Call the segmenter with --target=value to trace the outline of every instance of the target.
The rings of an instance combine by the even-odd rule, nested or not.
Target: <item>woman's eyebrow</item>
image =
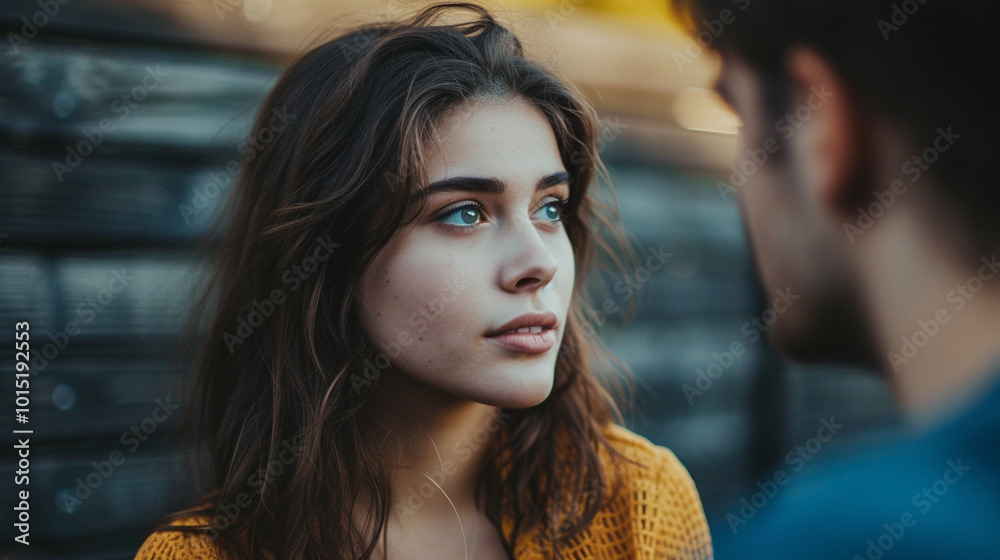
[[[460,191],[477,192],[487,194],[502,194],[506,188],[506,183],[498,178],[488,177],[459,176],[433,182],[415,194],[418,200],[438,192],[449,192]],[[558,185],[571,183],[571,176],[565,171],[559,171],[542,177],[536,184],[536,191],[542,190]]]

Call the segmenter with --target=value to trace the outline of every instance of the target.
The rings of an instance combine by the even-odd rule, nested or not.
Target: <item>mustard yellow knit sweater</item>
[[[578,560],[601,559],[613,560],[627,559],[709,560],[713,557],[708,527],[697,491],[688,473],[670,450],[656,445],[622,427],[611,425],[605,433],[612,445],[627,458],[637,461],[641,466],[624,463],[623,487],[617,498],[598,514],[585,533],[570,546],[562,550],[564,558]],[[182,560],[195,559],[224,560],[207,536],[162,530],[149,536],[137,554],[136,560]],[[534,538],[519,538],[515,554],[516,560],[543,560],[551,555],[539,548]],[[207,523],[207,518],[192,518],[176,523],[191,524]],[[504,520],[505,531],[513,520]]]

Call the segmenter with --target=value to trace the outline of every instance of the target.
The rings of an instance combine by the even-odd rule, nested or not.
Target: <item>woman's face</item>
[[[413,224],[398,232],[374,260],[363,278],[359,296],[366,329],[384,352],[368,366],[368,378],[377,373],[401,376],[462,399],[509,408],[531,407],[543,401],[551,391],[557,354],[562,340],[575,277],[574,253],[561,219],[563,203],[570,195],[568,180],[551,126],[541,112],[521,97],[499,101],[478,100],[449,112],[438,125],[436,139],[425,146],[427,186],[422,193],[426,208]],[[520,332],[509,328],[511,322],[520,320]]]

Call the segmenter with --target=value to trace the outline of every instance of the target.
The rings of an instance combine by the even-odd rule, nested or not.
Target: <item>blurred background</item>
[[[177,361],[177,341],[190,311],[192,289],[202,270],[193,253],[225,202],[255,110],[289,58],[340,29],[405,16],[424,2],[331,0],[137,0],[126,2],[77,0],[4,0],[0,11],[0,317],[10,342],[16,321],[30,321],[33,350],[31,388],[30,556],[13,540],[14,474],[14,386],[4,382],[0,501],[3,513],[1,554],[37,558],[132,558],[152,522],[193,497],[193,479],[173,436],[180,409],[174,388],[187,374]],[[618,310],[604,316],[606,342],[631,367],[637,380],[636,405],[626,416],[628,427],[675,452],[697,483],[716,540],[733,533],[725,518],[781,467],[794,476],[830,446],[812,446],[824,419],[845,425],[836,445],[869,427],[892,423],[897,415],[878,377],[843,367],[796,366],[774,356],[765,333],[782,305],[757,285],[736,202],[717,182],[728,182],[737,153],[738,122],[709,90],[719,61],[681,31],[668,14],[667,0],[509,0],[487,4],[516,29],[533,56],[579,87],[599,110],[604,124],[600,150],[611,171],[624,222],[640,256],[668,253],[661,267],[641,268],[609,280],[639,287],[638,314],[622,328]],[[615,289],[597,298],[600,308],[624,310],[631,303]],[[13,381],[14,353],[6,343],[0,370]]]

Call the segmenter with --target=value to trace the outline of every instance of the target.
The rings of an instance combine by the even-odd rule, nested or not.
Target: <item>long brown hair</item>
[[[577,283],[556,365],[554,389],[539,406],[509,412],[498,437],[491,438],[487,464],[477,485],[477,500],[498,530],[503,519],[514,519],[512,532],[499,531],[511,555],[519,538],[537,528],[557,557],[560,544],[581,534],[617,486],[601,467],[601,448],[620,461],[601,430],[620,417],[610,392],[590,373],[593,356],[609,356],[594,335],[584,288],[587,274],[601,251],[622,268],[630,249],[617,228],[613,200],[589,188],[607,175],[597,153],[598,120],[580,94],[525,57],[519,40],[483,7],[460,2],[430,6],[405,22],[362,27],[312,50],[288,66],[260,108],[228,211],[201,309],[204,326],[183,428],[207,454],[212,489],[197,506],[178,515],[203,514],[213,519],[210,524],[180,529],[208,533],[220,550],[237,558],[254,558],[266,553],[278,558],[371,558],[393,503],[384,457],[371,445],[374,420],[354,384],[378,348],[360,326],[356,285],[372,259],[419,211],[414,195],[424,184],[422,151],[436,122],[450,109],[480,97],[522,97],[540,109],[553,128],[564,165],[572,178],[565,223],[577,263]],[[356,524],[359,492],[372,505]],[[443,23],[443,16],[470,14],[457,23]]]

